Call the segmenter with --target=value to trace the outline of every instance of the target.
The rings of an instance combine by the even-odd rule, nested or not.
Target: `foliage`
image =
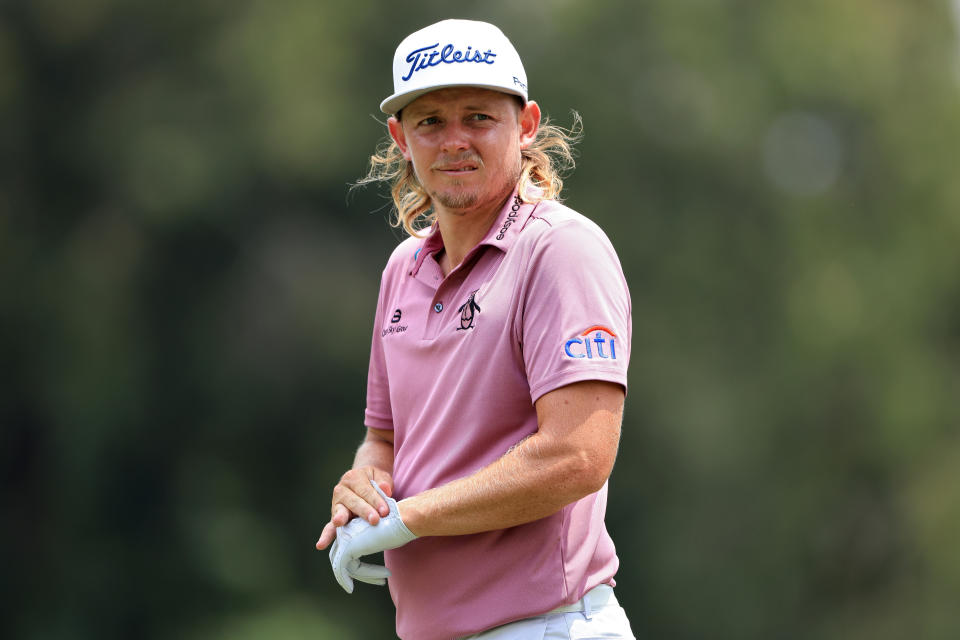
[[[383,131],[377,104],[389,92],[392,49],[406,33],[450,14],[438,1],[402,9],[377,2],[35,0],[0,4],[0,158],[0,357],[6,374],[0,395],[4,636],[17,638],[386,637],[392,633],[392,608],[385,590],[361,588],[349,598],[337,589],[324,556],[311,548],[327,516],[329,492],[359,442],[370,329],[380,270],[399,236],[388,226],[385,193],[348,190]],[[456,6],[456,15],[496,21],[514,41],[526,62],[532,95],[558,123],[574,108],[584,117],[585,135],[566,201],[604,226],[621,256],[634,299],[634,348],[623,440],[607,520],[622,557],[617,590],[639,638],[954,638],[958,633],[960,502],[960,187],[951,158],[960,135],[960,57],[953,4],[944,0],[764,0],[599,0],[591,3],[545,0]]]

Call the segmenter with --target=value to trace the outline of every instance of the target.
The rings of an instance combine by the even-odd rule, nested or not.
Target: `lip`
[[[455,175],[459,174],[463,174],[475,171],[478,169],[478,165],[471,163],[461,163],[453,165],[445,165],[437,168],[436,170],[442,173]]]
[[[449,176],[463,176],[479,170],[483,165],[482,161],[476,154],[470,153],[465,153],[452,156],[441,156],[436,158],[432,168],[436,172]]]

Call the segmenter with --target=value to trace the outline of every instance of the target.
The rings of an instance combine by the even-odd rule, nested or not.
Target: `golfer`
[[[333,489],[331,517],[315,546],[329,551],[335,577],[348,593],[358,581],[388,585],[397,613],[397,633],[403,640],[449,640],[463,638],[634,638],[613,592],[619,561],[604,522],[608,481],[618,449],[631,340],[631,309],[628,289],[615,251],[598,225],[558,202],[562,185],[557,168],[570,160],[570,134],[543,121],[537,103],[529,99],[526,74],[514,46],[496,26],[481,22],[448,19],[411,34],[398,46],[393,63],[394,93],[383,101],[391,141],[372,157],[370,174],[360,182],[390,181],[399,224],[411,235],[394,250],[383,273],[373,330],[365,417],[366,435],[351,467]],[[363,556],[385,550],[385,568],[361,561]]]

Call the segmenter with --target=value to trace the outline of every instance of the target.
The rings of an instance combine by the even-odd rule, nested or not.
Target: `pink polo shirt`
[[[631,334],[630,296],[616,253],[601,229],[590,220],[553,200],[524,205],[513,193],[485,237],[446,278],[434,257],[443,244],[437,229],[425,239],[407,238],[393,253],[383,273],[371,351],[365,425],[394,431],[394,493],[398,500],[470,474],[502,456],[512,446],[538,429],[534,402],[545,393],[580,380],[606,380],[625,386]],[[572,603],[597,584],[611,583],[619,562],[604,524],[607,487],[565,507],[554,515],[516,527],[464,536],[426,537],[385,553],[390,591],[397,608],[397,632],[402,639],[449,640]]]

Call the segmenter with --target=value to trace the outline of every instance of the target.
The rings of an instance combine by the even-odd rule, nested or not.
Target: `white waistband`
[[[546,615],[558,613],[578,612],[582,611],[588,613],[592,611],[608,605],[618,605],[612,586],[605,584],[601,584],[588,591],[580,600],[569,605],[562,606],[550,611]]]

